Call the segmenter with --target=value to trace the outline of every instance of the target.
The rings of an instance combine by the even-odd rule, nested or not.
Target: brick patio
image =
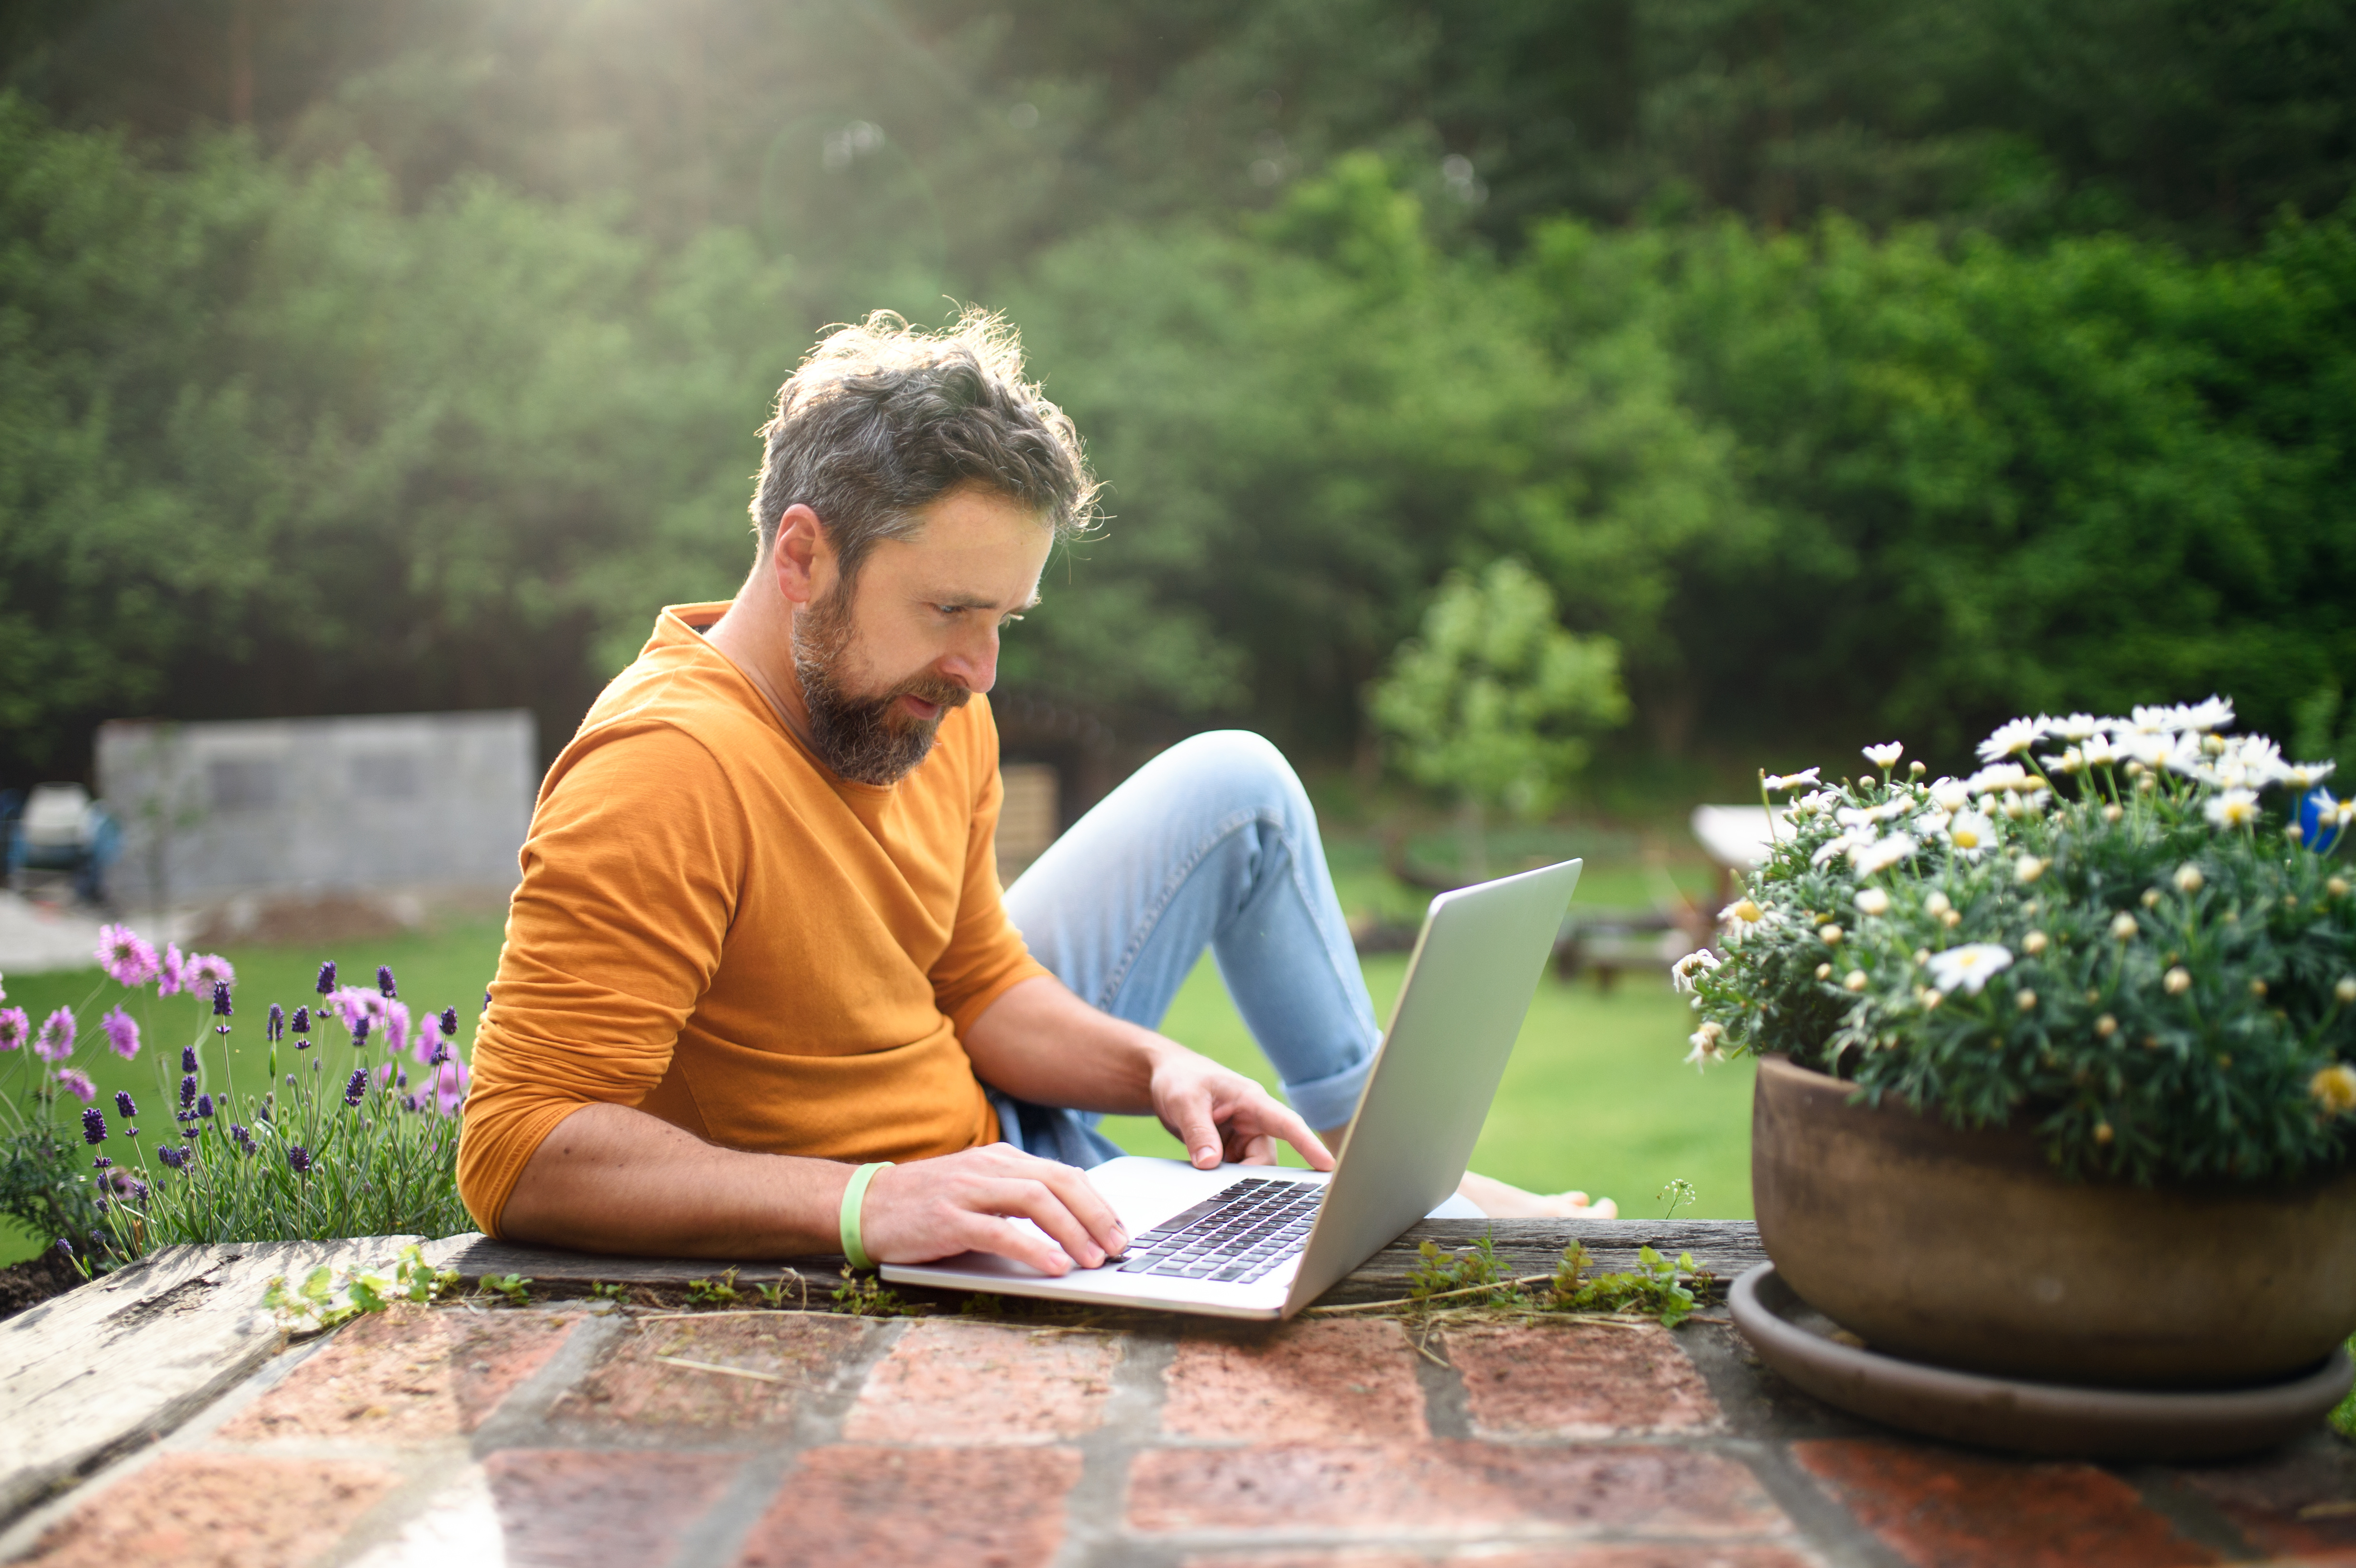
[[[19,1518],[0,1545],[8,1560],[77,1565],[472,1564],[1142,1564],[1195,1568],[1376,1568],[1476,1563],[1490,1568],[1793,1568],[1802,1564],[2187,1564],[2271,1561],[2356,1565],[2356,1449],[2324,1432],[2257,1460],[2193,1468],[2025,1462],[1898,1438],[1830,1412],[1761,1370],[1730,1325],[1576,1321],[1440,1328],[1421,1349],[1394,1319],[1327,1316],[1270,1329],[1155,1317],[869,1319],[811,1312],[683,1312],[580,1301],[396,1308],[269,1357],[228,1392]]]

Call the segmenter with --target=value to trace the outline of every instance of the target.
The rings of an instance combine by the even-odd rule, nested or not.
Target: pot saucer
[[[1799,1298],[1770,1263],[1742,1274],[1730,1293],[1733,1320],[1765,1362],[1793,1384],[1838,1408],[1900,1428],[1945,1440],[2017,1452],[2107,1459],[2217,1458],[2270,1447],[2309,1430],[2356,1384],[2356,1362],[2340,1347],[2318,1369],[2286,1381],[2227,1390],[2150,1392],[2052,1384],[1949,1370],[1900,1359],[1827,1337],[1837,1328]]]

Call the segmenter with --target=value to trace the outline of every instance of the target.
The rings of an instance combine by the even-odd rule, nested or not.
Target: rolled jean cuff
[[[1354,1115],[1374,1062],[1372,1056],[1333,1075],[1300,1084],[1286,1084],[1283,1091],[1291,1105],[1314,1130],[1322,1131],[1345,1125]]]

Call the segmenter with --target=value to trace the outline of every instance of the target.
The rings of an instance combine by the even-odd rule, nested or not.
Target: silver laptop
[[[884,1264],[881,1275],[891,1283],[1249,1318],[1288,1318],[1424,1216],[1478,1213],[1454,1198],[1579,878],[1583,862],[1575,860],[1440,895],[1431,903],[1387,1031],[1333,1173],[1229,1164],[1205,1171],[1178,1160],[1124,1156],[1087,1172],[1133,1240],[1124,1257],[1055,1278],[995,1254],[969,1253],[926,1264]]]

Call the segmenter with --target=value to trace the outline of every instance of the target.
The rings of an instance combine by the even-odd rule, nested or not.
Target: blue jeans
[[[1207,945],[1239,1013],[1273,1066],[1292,1107],[1316,1130],[1340,1126],[1351,1117],[1381,1037],[1350,935],[1332,885],[1312,806],[1296,775],[1273,744],[1247,731],[1198,734],[1154,758],[1065,833],[1006,891],[1005,904],[1033,955],[1083,1000],[1114,1016],[1155,1029]],[[1005,1140],[1028,1152],[1086,1168],[1123,1152],[1097,1129],[1098,1115],[1023,1103],[991,1089]]]

